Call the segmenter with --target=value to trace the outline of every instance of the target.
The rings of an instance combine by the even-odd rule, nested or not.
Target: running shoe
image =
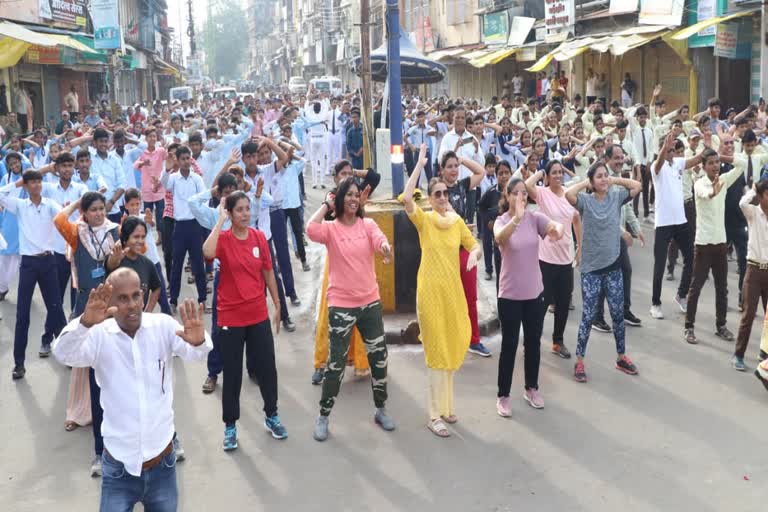
[[[734,334],[724,325],[716,328],[716,335],[724,340],[730,342],[734,342],[735,338]]]
[[[51,345],[49,344],[43,344],[39,350],[39,357],[42,358],[47,358],[50,356],[51,352]]]
[[[484,357],[491,357],[491,351],[485,347],[482,343],[478,342],[477,344],[471,344],[469,348],[469,352]]]
[[[286,428],[282,424],[279,415],[275,414],[273,416],[266,418],[264,423],[265,427],[271,434],[273,438],[281,440],[287,438],[288,434]]]
[[[314,429],[313,434],[313,438],[317,441],[322,442],[328,439],[329,431],[328,426],[329,420],[328,416],[319,415],[316,420]]]
[[[230,451],[234,450],[238,448],[237,429],[235,423],[225,426],[225,430],[223,443],[223,447],[224,451]]]
[[[395,430],[396,426],[394,421],[388,414],[385,408],[381,407],[382,408],[377,408],[375,413],[374,418],[375,423],[379,425],[383,430],[387,431],[391,431]]]
[[[555,354],[564,359],[571,359],[571,354],[567,348],[564,344],[553,344],[551,351],[554,355]]]
[[[655,319],[664,319],[664,315],[660,305],[652,305],[650,309],[650,316]]]
[[[746,367],[743,356],[741,357],[734,355],[731,359],[731,363],[733,368],[738,371],[745,372],[747,368]]]
[[[585,367],[583,361],[577,361],[574,368],[574,377],[577,382],[582,383],[587,383],[587,375],[585,371]]]
[[[324,369],[322,368],[316,368],[312,376],[311,381],[312,385],[320,385],[322,382],[324,378]]]
[[[633,326],[638,327],[642,325],[642,320],[637,317],[629,310],[627,310],[624,314],[624,320],[626,324]]]
[[[678,306],[683,313],[687,313],[687,297],[681,297],[676,294],[674,298],[674,301]]]
[[[608,333],[612,333],[612,328],[606,323],[604,319],[597,319],[592,322],[592,329],[593,329],[599,332]]]
[[[544,402],[538,390],[532,388],[524,391],[524,398],[528,403],[532,407],[536,409],[540,409],[544,408]]]
[[[511,415],[510,399],[507,395],[506,397],[498,397],[496,406],[498,415],[502,417],[510,417]]]
[[[636,367],[632,362],[626,355],[622,354],[616,361],[616,369],[630,375],[637,375],[638,371]]]
[[[696,344],[699,342],[698,341],[695,335],[694,330],[693,328],[686,328],[684,331],[684,339],[687,343],[692,344]]]

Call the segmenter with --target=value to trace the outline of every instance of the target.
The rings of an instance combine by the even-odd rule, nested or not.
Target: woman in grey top
[[[599,161],[590,168],[587,174],[588,179],[578,183],[567,190],[565,199],[580,212],[583,227],[582,244],[581,279],[583,303],[583,313],[578,335],[574,376],[578,382],[587,382],[583,361],[592,323],[595,316],[601,291],[606,295],[612,320],[617,352],[616,368],[630,375],[637,375],[637,368],[625,354],[624,299],[622,272],[620,263],[621,207],[641,191],[642,185],[638,181],[610,176],[604,162]],[[584,192],[588,187],[592,189],[592,195]]]

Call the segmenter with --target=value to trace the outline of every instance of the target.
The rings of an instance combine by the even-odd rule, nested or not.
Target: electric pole
[[[367,168],[373,166],[374,160],[373,156],[375,151],[374,142],[374,132],[372,110],[370,56],[370,5],[369,0],[361,0],[360,13],[361,18],[360,26],[361,68],[360,72],[361,82],[361,97],[364,140],[364,166]]]
[[[188,23],[187,34],[190,40],[190,52],[192,57],[196,57],[196,46],[194,26],[193,11],[192,0],[188,0]]]

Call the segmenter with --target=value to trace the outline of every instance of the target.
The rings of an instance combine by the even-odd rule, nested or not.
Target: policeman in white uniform
[[[330,135],[328,126],[331,120],[332,111],[327,110],[323,110],[320,102],[315,102],[309,107],[305,113],[305,117],[307,121],[306,131],[309,139],[309,157],[312,164],[312,188],[315,189],[319,186],[325,190],[325,176],[330,173],[330,168],[331,162],[329,153],[330,145]]]

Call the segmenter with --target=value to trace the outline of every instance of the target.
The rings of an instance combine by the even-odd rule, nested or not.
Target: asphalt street
[[[547,407],[534,411],[523,401],[522,348],[513,382],[513,418],[500,418],[495,411],[499,334],[483,340],[494,353],[490,360],[469,354],[455,381],[456,411],[460,419],[450,440],[438,439],[426,429],[426,374],[422,350],[417,347],[391,347],[388,409],[397,422],[397,431],[386,434],[374,424],[370,384],[349,373],[330,421],[331,437],[322,445],[311,438],[321,389],[311,385],[314,315],[324,250],[310,243],[310,273],[294,266],[302,306],[289,308],[298,328],[295,333],[282,332],[276,337],[281,416],[290,436],[278,442],[265,433],[259,387],[245,379],[241,399],[240,448],[231,454],[222,452],[221,387],[212,395],[201,394],[206,366],[175,360],[175,424],[188,458],[178,466],[181,511],[257,510],[352,511],[412,511],[437,509],[455,511],[753,511],[764,510],[767,497],[768,463],[764,450],[768,421],[768,395],[751,373],[756,365],[761,323],[756,321],[746,359],[750,371],[740,374],[729,366],[733,345],[714,336],[714,290],[710,279],[703,292],[697,322],[698,346],[688,346],[682,339],[683,319],[672,300],[676,287],[664,280],[663,300],[666,320],[654,320],[649,317],[653,229],[644,227],[649,246],[630,248],[634,267],[633,310],[643,321],[642,328],[627,327],[627,351],[639,368],[639,376],[630,377],[614,369],[613,335],[592,332],[586,363],[590,383],[580,385],[572,379],[573,364],[548,353],[553,316],[547,315],[542,350],[540,388]],[[88,476],[93,447],[90,427],[64,432],[69,370],[52,359],[38,359],[37,351],[45,310],[38,293],[33,306],[26,380],[11,381],[13,335],[16,295],[14,289],[0,306],[0,435],[0,509],[18,512],[52,509],[64,511],[96,510],[99,497],[99,480]],[[737,331],[735,263],[730,263],[728,327]],[[566,331],[566,342],[573,351],[581,310],[578,292]],[[307,219],[319,201],[319,191],[311,193]],[[184,294],[193,296],[192,287],[185,285]]]

